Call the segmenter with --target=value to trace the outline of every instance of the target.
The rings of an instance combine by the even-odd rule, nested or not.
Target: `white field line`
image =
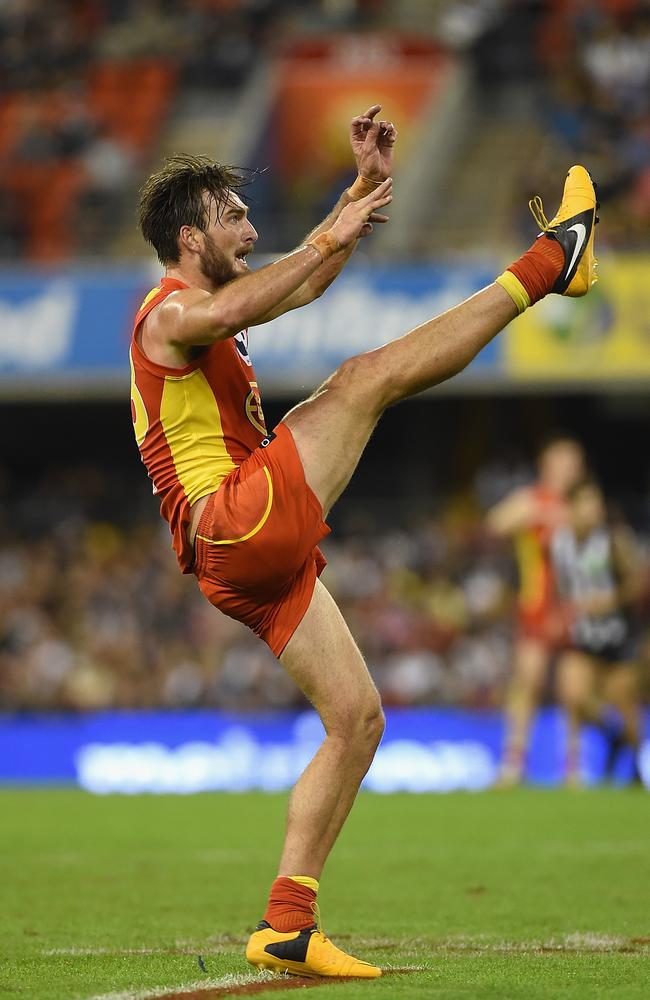
[[[145,955],[168,954],[171,949],[165,948],[148,948],[116,949],[105,947],[69,947],[67,948],[56,948],[43,950],[41,954],[48,957],[59,956],[97,956],[108,955],[118,957],[133,955]]]
[[[250,985],[254,983],[276,981],[278,977],[270,973],[260,973],[229,974],[222,977],[205,979],[181,986],[168,985],[146,990],[115,992],[109,994],[95,995],[87,1000],[153,1000],[170,993],[189,993],[200,990],[217,989],[224,989]]]

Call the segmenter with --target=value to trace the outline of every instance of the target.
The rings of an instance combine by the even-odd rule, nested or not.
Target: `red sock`
[[[273,882],[266,910],[263,919],[270,924],[273,929],[279,932],[287,932],[304,929],[311,926],[315,923],[315,919],[313,906],[316,901],[317,895],[315,891],[294,881],[288,877],[278,877]]]
[[[506,269],[513,273],[525,288],[530,300],[531,305],[538,301],[549,293],[562,272],[564,265],[564,253],[560,245],[556,240],[542,236],[537,238],[529,250]]]

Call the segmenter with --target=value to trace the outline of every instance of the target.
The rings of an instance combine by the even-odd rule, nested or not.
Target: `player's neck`
[[[202,272],[199,268],[194,269],[188,265],[173,265],[165,267],[165,277],[171,279],[180,281],[190,287],[197,288],[213,293],[217,290],[213,283]]]

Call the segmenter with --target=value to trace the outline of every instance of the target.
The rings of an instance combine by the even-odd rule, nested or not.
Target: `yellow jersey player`
[[[377,121],[378,105],[352,121],[352,144],[359,176],[328,216],[295,251],[251,274],[244,261],[258,238],[242,195],[240,173],[204,158],[176,157],[148,179],[140,196],[140,221],[143,234],[156,250],[166,274],[136,317],[131,347],[134,426],[138,445],[170,526],[181,569],[196,576],[202,592],[214,606],[248,625],[271,649],[320,714],[326,737],[292,791],[280,863],[263,918],[245,948],[248,961],[255,967],[308,976],[379,977],[380,968],[342,952],[324,934],[318,921],[317,896],[321,873],[380,742],[384,724],[379,695],[343,617],[318,576],[324,562],[317,545],[327,532],[325,518],[349,481],[378,420],[388,407],[461,371],[507,323],[546,294],[584,295],[595,281],[593,251],[596,196],[588,172],[580,166],[569,170],[560,209],[531,248],[492,284],[458,306],[379,349],[350,358],[272,430],[265,425],[245,331],[313,300],[336,278],[355,247],[392,200],[392,150],[396,132],[390,121]]]
[[[488,513],[487,526],[492,533],[513,539],[519,574],[519,579],[512,675],[506,705],[506,737],[500,776],[501,786],[508,786],[520,782],[524,776],[531,724],[548,679],[551,660],[564,636],[564,626],[556,595],[550,548],[553,533],[568,518],[567,492],[585,474],[584,453],[580,443],[568,437],[557,436],[545,443],[538,456],[538,477],[535,482],[510,493]]]

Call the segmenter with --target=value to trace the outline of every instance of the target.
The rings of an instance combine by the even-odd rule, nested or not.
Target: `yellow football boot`
[[[563,196],[559,210],[550,222],[546,219],[541,198],[537,196],[529,202],[530,209],[543,234],[559,242],[564,252],[566,265],[551,291],[567,296],[576,297],[585,295],[597,280],[595,272],[597,261],[594,256],[594,235],[595,225],[599,220],[595,212],[599,205],[596,194],[596,188],[589,173],[583,166],[575,165],[568,172],[564,187]]]
[[[247,961],[259,969],[308,977],[376,978],[382,975],[381,969],[347,954],[336,947],[316,925],[303,930],[284,933],[276,932],[266,921],[262,921],[250,937],[246,950]]]

